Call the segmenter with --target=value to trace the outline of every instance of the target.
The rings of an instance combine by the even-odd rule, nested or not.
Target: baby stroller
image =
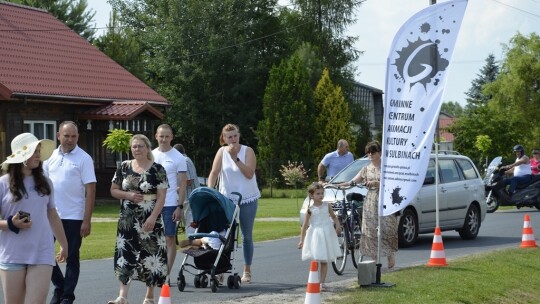
[[[205,248],[191,248],[183,251],[186,255],[183,260],[178,276],[178,287],[179,291],[184,291],[186,284],[184,271],[194,275],[194,286],[197,288],[206,288],[209,282],[212,292],[216,292],[219,284],[217,275],[229,273],[227,280],[227,285],[229,289],[239,289],[240,285],[241,279],[234,267],[234,260],[236,252],[239,233],[238,229],[239,209],[238,203],[241,201],[241,194],[234,192],[233,194],[238,197],[238,202],[234,203],[228,198],[213,188],[202,187],[194,190],[190,195],[189,200],[192,211],[193,218],[192,227],[197,230],[187,238],[191,240],[205,237],[218,238],[222,241],[219,249]],[[209,233],[213,231],[220,232],[226,232],[219,235]],[[193,259],[193,264],[187,263],[191,256]],[[198,270],[198,274],[188,271],[192,269]],[[211,276],[209,281],[207,274]]]

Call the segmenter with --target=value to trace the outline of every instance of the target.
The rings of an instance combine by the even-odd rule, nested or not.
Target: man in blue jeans
[[[91,218],[95,202],[96,184],[96,177],[92,158],[77,145],[79,135],[77,125],[71,121],[65,121],[60,124],[57,135],[60,145],[43,165],[44,173],[52,180],[57,211],[62,221],[68,244],[68,255],[66,266],[65,277],[57,264],[53,269],[52,282],[55,288],[50,304],[72,304],[75,299],[75,289],[77,285],[80,271],[79,253],[83,238],[91,234]]]

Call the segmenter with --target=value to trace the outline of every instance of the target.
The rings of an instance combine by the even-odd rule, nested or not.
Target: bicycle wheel
[[[332,266],[336,274],[341,275],[342,275],[345,267],[348,253],[347,242],[347,236],[349,233],[349,229],[345,222],[340,225],[342,226],[342,230],[340,235],[338,235],[338,241],[340,246],[341,256],[337,257],[332,263]]]
[[[361,229],[361,221],[358,216],[359,215],[356,215],[353,220],[352,233],[353,237],[351,242],[352,244],[353,249],[351,252],[351,256],[353,263],[354,267],[357,268],[358,264],[358,263],[363,261],[363,257],[360,250],[360,239],[362,234]]]

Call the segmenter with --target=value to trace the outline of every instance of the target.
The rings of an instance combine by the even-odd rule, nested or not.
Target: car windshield
[[[369,164],[370,162],[368,158],[360,158],[350,164],[341,171],[333,178],[331,179],[330,183],[339,183],[351,181],[356,174],[365,166]]]

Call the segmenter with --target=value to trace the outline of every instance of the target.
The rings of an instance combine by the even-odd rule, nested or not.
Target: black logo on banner
[[[418,37],[416,41],[412,42],[407,39],[408,45],[400,50],[396,50],[398,56],[393,64],[397,69],[397,74],[394,75],[395,78],[409,85],[409,91],[415,84],[420,83],[427,92],[427,84],[430,83],[434,86],[438,85],[440,81],[438,77],[442,76],[438,73],[445,71],[450,62],[442,57],[442,53],[447,52],[446,47],[441,53],[439,40],[433,41],[431,39],[423,40]],[[425,22],[420,28],[421,34],[428,34],[431,30],[431,25]],[[451,30],[442,30],[443,35],[449,34]]]

